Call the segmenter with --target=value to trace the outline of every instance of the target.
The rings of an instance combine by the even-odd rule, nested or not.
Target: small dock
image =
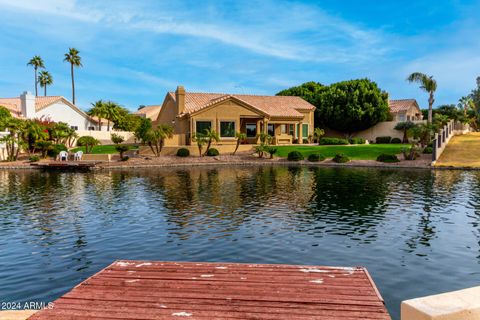
[[[382,298],[366,269],[362,267],[349,268],[312,266],[221,263],[169,262],[136,261],[123,260],[117,261],[81,283],[63,296],[56,300],[52,309],[44,309],[31,316],[30,320],[63,319],[272,319],[322,319],[326,320],[391,319],[386,309]]]
[[[68,170],[89,170],[95,168],[99,164],[103,162],[99,161],[61,161],[50,161],[48,162],[39,162],[31,163],[30,165],[37,168],[48,170],[57,170],[61,171]]]

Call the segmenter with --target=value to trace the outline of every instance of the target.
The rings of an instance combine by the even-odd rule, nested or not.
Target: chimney
[[[185,109],[185,90],[183,86],[177,86],[177,88],[175,92],[177,108],[177,115],[183,113]]]
[[[21,94],[20,98],[21,102],[21,111],[24,118],[31,119],[35,118],[36,113],[35,104],[35,96],[33,95],[29,92],[26,91]]]

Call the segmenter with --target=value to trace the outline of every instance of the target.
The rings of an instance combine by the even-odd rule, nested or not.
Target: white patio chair
[[[59,153],[59,157],[60,161],[68,161],[68,153],[66,151],[62,151]]]
[[[80,161],[82,160],[83,152],[81,151],[77,151],[74,155],[74,161]]]

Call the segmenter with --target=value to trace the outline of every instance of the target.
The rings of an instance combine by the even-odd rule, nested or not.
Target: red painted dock
[[[384,319],[391,319],[380,295],[366,269],[361,267],[350,268],[311,266],[248,264],[137,261],[121,260],[114,263],[81,283],[72,290],[54,302],[54,308],[41,310],[29,318],[33,320],[56,319],[252,319],[327,319],[331,320]]]

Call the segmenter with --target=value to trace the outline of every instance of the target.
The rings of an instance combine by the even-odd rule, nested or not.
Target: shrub
[[[119,144],[123,143],[125,139],[124,138],[124,137],[115,133],[112,133],[111,136],[111,141],[115,144]]]
[[[413,160],[417,159],[420,155],[419,153],[419,149],[415,147],[412,147],[408,148],[406,147],[402,149],[402,152],[405,160]]]
[[[429,146],[425,147],[423,150],[423,154],[432,154],[433,152],[433,147]]]
[[[265,151],[270,154],[270,159],[273,159],[274,154],[278,153],[277,152],[277,148],[269,146],[267,146]]]
[[[303,154],[298,151],[291,151],[288,155],[287,159],[290,161],[299,161],[304,159],[304,158]]]
[[[41,151],[42,155],[42,158],[46,158],[47,154],[47,153],[52,147],[53,143],[50,141],[38,141],[36,144],[36,148],[37,148]]]
[[[190,155],[190,151],[188,149],[184,148],[180,148],[179,150],[178,148],[176,155],[179,157],[188,157]]]
[[[313,162],[317,162],[326,160],[324,159],[326,158],[322,155],[318,154],[310,154],[308,157],[308,161]]]
[[[340,138],[327,137],[323,137],[322,139],[321,137],[319,144],[322,145],[349,145],[348,140]]]
[[[376,143],[379,144],[386,144],[391,143],[392,138],[389,136],[379,136],[381,137],[376,137]]]
[[[49,150],[47,151],[47,155],[50,157],[54,158],[58,156],[58,154],[62,151],[68,151],[67,147],[63,144],[53,144]]]
[[[399,162],[400,161],[397,157],[396,155],[392,154],[381,154],[377,157],[376,161],[380,162],[391,163]]]
[[[390,142],[390,143],[394,144],[398,144],[402,143],[402,140],[399,138],[392,138]]]
[[[129,160],[129,156],[125,156],[121,158],[121,161],[128,161]]]
[[[33,155],[29,157],[29,161],[32,162],[38,162],[40,159],[40,157],[36,155]]]
[[[219,151],[217,149],[213,148],[209,148],[207,152],[206,153],[207,156],[217,156],[219,155]]]
[[[91,136],[81,136],[77,141],[77,145],[80,146],[85,146],[85,153],[91,153],[92,150],[94,146],[99,145],[100,143],[98,140]]]
[[[365,144],[366,140],[364,138],[356,137],[357,138],[352,138],[349,140],[350,144]]]
[[[345,163],[350,161],[350,158],[347,156],[343,154],[336,154],[334,158],[333,159],[334,162],[339,163]]]
[[[115,148],[118,153],[119,151],[120,159],[123,160],[124,156],[123,157],[124,152],[128,151],[130,149],[129,146],[125,145],[116,145]]]

